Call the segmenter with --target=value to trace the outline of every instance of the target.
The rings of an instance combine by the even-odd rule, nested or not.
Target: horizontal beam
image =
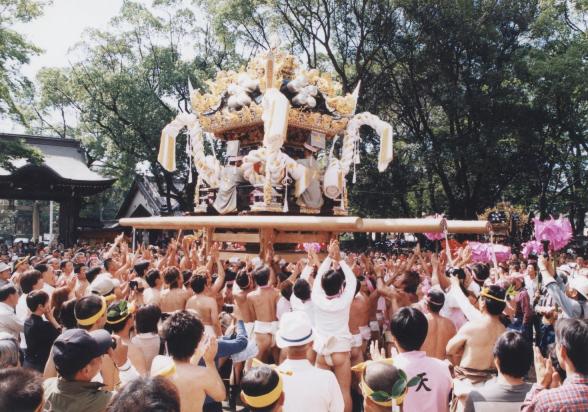
[[[286,232],[280,232],[275,235],[274,243],[327,243],[330,241],[330,237],[329,233],[322,232],[312,233]]]
[[[212,236],[213,241],[220,242],[227,242],[250,243],[259,243],[260,239],[259,233],[245,233],[241,232],[239,233],[225,232],[223,233],[214,233]]]
[[[446,222],[444,219],[438,219],[425,218],[421,219],[363,219],[361,225],[354,232],[401,233],[416,233],[437,232],[441,232],[444,230]]]
[[[449,233],[458,234],[486,234],[490,232],[492,228],[490,222],[484,220],[480,221],[451,220],[447,220],[447,229]]]
[[[263,229],[325,231],[345,232],[354,230],[360,223],[361,219],[357,217],[330,217],[308,216],[253,216],[182,216],[135,218],[124,218],[119,220],[120,226],[130,226],[139,229],[163,229],[167,230],[196,229],[205,227],[220,228],[247,229],[256,228]]]
[[[124,218],[119,221],[120,225],[142,229],[178,230],[182,229],[187,230],[206,228],[249,229],[271,229],[285,231],[334,232],[336,233],[347,232],[411,233],[443,232],[446,227],[449,233],[478,234],[490,233],[491,225],[486,221],[467,221],[424,218],[420,219],[362,219],[358,217],[289,216],[268,215],[258,216],[251,215],[245,216],[180,216],[137,218]],[[278,240],[273,240],[277,243],[290,243],[290,239],[297,239],[294,235],[278,233]],[[314,235],[302,237],[308,240],[317,239]]]

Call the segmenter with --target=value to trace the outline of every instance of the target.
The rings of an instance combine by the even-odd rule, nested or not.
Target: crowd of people
[[[413,251],[344,253],[333,239],[322,254],[311,247],[297,262],[285,262],[269,243],[260,257],[221,259],[220,244],[208,244],[194,235],[176,235],[164,247],[140,246],[133,251],[121,233],[112,244],[65,249],[40,245],[34,249],[0,246],[0,411],[111,412],[146,411],[221,411],[225,408],[264,412],[443,411],[588,411],[588,266],[581,256],[513,256],[509,262],[496,264],[473,263],[468,246],[455,250],[421,251],[418,244]]]

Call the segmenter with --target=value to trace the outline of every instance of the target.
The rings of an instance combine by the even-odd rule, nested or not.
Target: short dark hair
[[[100,267],[96,267],[89,269],[86,273],[86,280],[90,283],[92,283],[101,271]]]
[[[279,382],[278,372],[267,366],[251,368],[247,373],[245,373],[241,380],[241,390],[248,396],[256,397],[266,395],[276,388]],[[262,412],[268,412],[273,410],[275,405],[279,400],[263,408],[256,408],[248,405],[249,411]]]
[[[39,305],[46,305],[49,300],[49,295],[45,291],[41,290],[37,290],[29,293],[26,298],[26,302],[27,306],[32,313],[37,309]]]
[[[147,273],[145,277],[145,279],[149,287],[155,287],[157,279],[159,279],[161,275],[158,269],[150,269]]]
[[[163,275],[165,283],[171,287],[169,288],[175,288],[179,287],[178,282],[180,274],[180,273],[177,267],[172,266],[164,269]]]
[[[150,304],[141,307],[136,311],[135,316],[135,324],[137,333],[147,333],[151,332],[157,334],[158,332],[158,322],[161,316],[161,310],[158,305]]]
[[[400,347],[406,351],[410,351],[419,350],[424,342],[428,331],[428,322],[424,314],[417,309],[408,307],[403,307],[394,314],[391,321],[391,332]]]
[[[30,293],[33,289],[34,285],[42,278],[42,274],[38,271],[34,269],[32,269],[24,272],[21,277],[20,281],[20,285],[23,293],[26,294]]]
[[[321,281],[321,285],[327,296],[335,296],[340,292],[344,282],[345,278],[343,272],[340,270],[329,270],[322,276]]]
[[[561,319],[556,322],[555,328],[556,336],[556,343],[566,349],[567,356],[570,360],[577,372],[584,375],[588,374],[588,353],[585,348],[588,348],[588,319]]]
[[[180,401],[179,394],[175,385],[167,379],[158,375],[157,377],[138,377],[130,381],[121,388],[112,398],[107,407],[106,412],[125,412],[134,410],[141,411],[176,412],[180,412]]]
[[[479,263],[475,263],[470,267],[470,271],[471,271],[473,276],[473,280],[479,283],[483,283],[489,276],[490,272],[489,271],[489,267],[487,264]]]
[[[310,284],[304,279],[297,279],[294,285],[293,290],[293,294],[299,299],[303,302],[307,301],[310,299],[311,295],[311,291]]]
[[[134,265],[133,269],[137,274],[138,277],[142,277],[149,266],[149,262],[147,261],[143,261]]]
[[[282,297],[289,301],[292,294],[292,290],[293,286],[291,282],[289,281],[284,281],[280,286],[280,292]]]
[[[435,313],[439,313],[443,307],[445,302],[445,294],[441,290],[435,289],[430,289],[427,294],[426,303],[427,307],[429,311]]]
[[[71,262],[71,260],[67,259],[65,259],[60,262],[60,269],[63,270],[67,263]]]
[[[517,378],[521,378],[525,376],[529,370],[533,361],[533,354],[531,348],[531,343],[526,340],[519,332],[513,331],[505,331],[498,339],[495,344],[493,352],[494,357],[498,359],[498,366],[500,371],[504,374]]]
[[[201,274],[193,274],[190,283],[190,285],[193,291],[198,294],[203,292],[206,286],[207,280],[206,276],[205,276]]]
[[[404,292],[414,294],[417,292],[420,281],[420,277],[418,272],[412,271],[407,271],[402,277],[402,285]]]
[[[72,329],[77,327],[77,321],[75,315],[75,307],[78,299],[71,299],[63,303],[59,312],[59,317],[58,322],[62,325],[67,329]]]
[[[201,321],[195,315],[188,311],[184,310],[173,313],[163,324],[163,336],[166,342],[168,351],[173,358],[180,359],[185,359],[191,357],[194,353],[203,335],[204,327]]]
[[[34,266],[34,269],[38,271],[42,274],[47,271],[48,271],[48,265],[46,264],[38,264]]]
[[[0,302],[3,302],[7,300],[11,295],[16,294],[17,294],[17,290],[14,285],[10,284],[6,285],[2,286],[4,287],[0,287]]]
[[[241,288],[247,288],[250,284],[250,278],[248,273],[246,270],[242,270],[237,274],[236,281],[237,285]]]
[[[23,412],[34,412],[39,406],[43,400],[43,383],[41,375],[33,369],[13,367],[0,370],[0,410],[4,411]]]
[[[255,282],[258,286],[265,286],[268,284],[270,275],[270,270],[268,267],[264,266],[264,267],[258,269],[254,271],[253,275]]]
[[[489,285],[488,288],[488,294],[493,297],[497,299],[488,298],[481,296],[485,300],[486,307],[489,313],[496,316],[501,314],[504,310],[506,306],[505,298],[506,292],[504,288],[498,285]],[[499,299],[503,301],[499,301],[495,300]]]
[[[102,297],[95,295],[89,295],[83,297],[76,302],[74,310],[75,318],[78,319],[86,319],[91,317],[96,314],[101,310],[102,306]],[[78,325],[79,328],[89,329],[94,325]]]

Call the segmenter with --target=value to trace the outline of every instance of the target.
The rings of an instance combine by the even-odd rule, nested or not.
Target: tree
[[[9,117],[26,124],[26,120],[22,113],[18,103],[19,94],[31,86],[29,80],[20,74],[22,65],[28,63],[31,55],[37,54],[40,50],[35,46],[26,41],[24,37],[11,27],[17,22],[26,23],[41,15],[45,2],[33,0],[0,0],[0,117]],[[9,141],[1,140],[0,145],[0,167],[10,169],[12,168],[11,160],[17,158],[26,158],[32,162],[39,162],[41,158],[40,153],[34,150],[19,140]]]
[[[213,76],[213,68],[230,64],[228,53],[221,48],[213,49],[211,43],[199,38],[206,36],[206,28],[194,27],[195,15],[189,8],[176,7],[170,1],[152,9],[135,2],[124,2],[119,15],[113,20],[108,31],[89,31],[84,41],[77,46],[76,51],[82,58],[67,69],[45,69],[37,76],[41,86],[41,97],[36,103],[39,108],[36,114],[40,120],[39,127],[59,132],[66,130],[88,146],[90,161],[110,175],[117,177],[121,186],[129,187],[138,164],[143,164],[153,178],[161,195],[166,197],[169,212],[172,207],[172,199],[178,201],[183,211],[191,208],[196,178],[189,182],[188,163],[183,146],[186,137],[178,138],[178,172],[171,174],[158,165],[157,158],[161,129],[181,111],[190,111],[188,80],[196,87],[203,87],[203,81]],[[67,115],[60,116],[59,123],[52,123],[48,114],[56,111],[64,115],[72,109],[79,123],[68,122]],[[194,58],[182,59],[182,48],[193,44],[196,51]]]

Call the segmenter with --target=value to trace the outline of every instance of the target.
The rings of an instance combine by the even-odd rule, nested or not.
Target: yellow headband
[[[102,296],[101,298],[102,302],[102,306],[100,310],[94,315],[89,318],[85,319],[81,319],[76,316],[77,323],[82,326],[90,326],[95,324],[105,313],[107,308],[106,301]]]
[[[379,401],[375,400],[372,396],[375,391],[366,383],[364,377],[366,368],[370,363],[375,362],[380,362],[388,364],[393,366],[393,362],[392,358],[386,358],[379,361],[373,361],[369,360],[358,364],[352,367],[352,371],[360,372],[360,386],[362,393],[365,397],[369,397],[371,401],[380,406],[385,407],[392,407],[393,399],[395,400],[396,405],[401,405],[403,402],[406,395],[407,391],[406,391],[401,395],[397,398],[391,398],[385,401]]]
[[[488,298],[502,303],[506,303],[506,301],[505,299],[501,299],[491,295],[489,292],[489,288],[483,288],[480,293],[480,296]]]
[[[241,392],[243,399],[248,406],[256,408],[263,408],[273,404],[279,399],[282,393],[283,387],[283,382],[280,374],[277,372],[278,378],[278,382],[275,388],[268,393],[263,395],[257,396],[252,396],[248,395],[243,391]]]
[[[111,325],[120,323],[126,320],[129,316],[135,312],[135,307],[133,303],[128,303],[127,306],[125,315],[119,319],[115,320],[112,321],[108,320],[108,314],[107,316],[106,323]]]

